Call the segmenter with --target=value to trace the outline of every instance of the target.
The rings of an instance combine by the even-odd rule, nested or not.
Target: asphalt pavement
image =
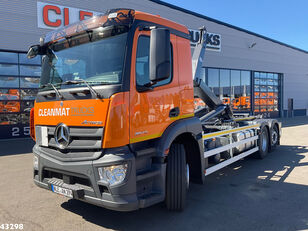
[[[233,164],[207,177],[205,185],[192,184],[189,191],[186,209],[182,212],[168,212],[162,203],[151,207],[132,212],[116,212],[74,200],[71,200],[35,186],[32,179],[32,160],[31,148],[33,143],[30,139],[9,141],[0,141],[0,230],[2,224],[23,224],[23,230],[66,230],[163,230],[256,230],[301,230],[308,229],[308,117],[283,120],[283,134],[280,146],[263,160],[257,160],[250,157]]]

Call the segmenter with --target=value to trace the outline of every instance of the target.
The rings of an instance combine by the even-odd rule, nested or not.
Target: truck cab
[[[35,156],[34,181],[38,186],[61,193],[61,186],[72,190],[71,197],[116,210],[135,210],[165,200],[165,189],[166,161],[171,143],[176,139],[192,140],[197,152],[195,158],[200,159],[201,137],[199,142],[194,137],[201,136],[201,125],[194,115],[194,99],[189,34],[186,27],[156,16],[128,9],[110,10],[106,15],[92,18],[49,33],[41,42],[40,46],[32,46],[27,54],[42,54],[42,73],[39,92],[32,113],[31,126],[32,136],[37,141],[33,151]],[[202,181],[201,161],[193,171],[192,178],[197,181]]]

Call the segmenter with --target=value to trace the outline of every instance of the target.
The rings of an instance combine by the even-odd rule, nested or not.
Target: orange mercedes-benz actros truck
[[[59,194],[114,210],[125,211],[135,210],[165,201],[167,208],[171,210],[183,210],[190,182],[203,183],[206,176],[250,154],[262,159],[279,144],[280,133],[280,124],[275,120],[263,120],[255,117],[235,118],[229,105],[223,104],[205,84],[199,75],[205,50],[205,30],[201,29],[200,39],[191,57],[190,36],[186,27],[160,17],[128,9],[113,9],[103,15],[79,22],[51,32],[40,40],[40,44],[31,46],[28,52],[29,59],[42,54],[42,71],[39,91],[30,118],[31,137],[37,142],[33,148],[34,158],[34,181],[36,185]],[[207,106],[194,109],[194,97],[202,99]]]

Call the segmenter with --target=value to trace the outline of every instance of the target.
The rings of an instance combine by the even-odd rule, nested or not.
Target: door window
[[[137,86],[143,86],[146,84],[150,82],[149,75],[149,63],[150,43],[150,37],[146,36],[140,36],[138,40],[137,52],[136,59],[136,82]],[[160,81],[153,85],[153,87],[156,87],[168,84],[172,81],[172,68],[173,64],[172,53],[172,46],[170,50],[171,56],[171,69],[170,67],[171,72],[170,76],[167,79]]]

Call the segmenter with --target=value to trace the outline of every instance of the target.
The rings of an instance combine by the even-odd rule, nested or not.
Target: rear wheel
[[[186,158],[184,146],[181,144],[177,144],[175,143],[171,145],[170,150],[168,155],[168,159],[166,177],[166,197],[165,202],[168,210],[179,211],[183,210],[185,206],[186,197],[187,191],[189,187],[189,168],[186,162]]]
[[[277,146],[279,142],[279,136],[278,125],[277,127],[276,123],[272,129],[271,136],[271,151],[275,150],[275,149]]]
[[[259,151],[254,154],[254,158],[255,157],[259,159],[263,159],[267,155],[269,147],[269,136],[268,131],[266,127],[262,127],[258,142]]]

